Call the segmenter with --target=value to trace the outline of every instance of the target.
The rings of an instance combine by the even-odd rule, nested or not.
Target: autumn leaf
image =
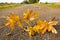
[[[23,18],[26,19],[28,19],[32,13],[32,10],[28,10],[27,12],[24,12]]]
[[[55,28],[53,26],[57,24],[59,22],[57,21],[51,21],[49,22],[38,19],[39,20],[36,20],[38,26],[35,26],[33,27],[34,31],[39,32],[37,33],[41,32],[39,33],[44,34],[48,29],[48,32],[52,31],[50,32],[57,34],[57,32]]]
[[[48,22],[49,21],[43,20],[42,21],[39,17],[39,14],[38,13],[33,11],[34,10],[29,10],[26,12],[24,12],[24,14],[22,18],[19,16],[14,14],[13,12],[9,14],[11,15],[7,16],[6,20],[7,20],[4,24],[4,26],[6,26],[10,25],[10,29],[13,30],[14,30],[15,27],[14,27],[16,23],[20,28],[24,28],[23,29],[24,30],[28,33],[30,37],[36,33],[41,34],[43,34],[47,32],[48,31],[49,32],[53,32],[51,33],[57,34],[58,33],[56,29],[55,30],[54,25],[57,25],[58,21],[54,21],[55,18],[54,18]],[[21,20],[27,23],[28,25],[25,29],[22,24],[21,21]],[[32,22],[33,21],[36,21],[36,24],[32,26],[28,23]]]
[[[26,29],[24,29],[27,33],[28,31],[29,36],[32,37],[30,36],[34,35],[34,33],[33,28],[28,26]]]
[[[41,30],[41,34],[43,34],[47,31],[47,27],[45,27],[45,28]]]
[[[23,17],[25,19],[29,18],[28,17],[28,15],[25,11]]]
[[[38,13],[34,13],[32,16],[31,15],[29,20],[32,21],[37,19],[38,17]]]
[[[56,29],[53,27],[52,28],[52,33],[57,34],[58,33]]]
[[[47,24],[49,24],[48,29],[48,31],[50,31],[55,34],[57,34],[58,33],[54,27],[52,27],[58,23],[58,21],[51,21]]]
[[[48,28],[47,28],[49,32],[51,31],[53,26],[51,25],[49,25]]]
[[[57,34],[57,32],[56,29],[53,26],[56,25],[58,23],[58,21],[51,21],[51,22],[48,22],[48,23],[47,22],[42,25],[43,28],[43,25],[45,25],[44,29],[42,30],[42,34],[44,34],[48,30],[49,33],[51,31],[52,33]],[[47,24],[46,24],[47,23]]]
[[[38,33],[40,34],[44,34],[45,33],[47,29],[47,24],[49,24],[45,21],[39,20],[37,20],[37,26],[34,28],[36,28]]]
[[[50,21],[48,24],[53,25],[55,25],[59,22],[57,21]]]
[[[21,28],[23,28],[23,26],[21,22],[19,21],[18,20],[17,25]]]
[[[33,30],[35,32],[43,34],[48,30],[49,33],[50,31],[53,32],[57,33],[57,32],[53,26],[54,25],[55,25],[59,22],[57,21],[50,21],[48,22],[44,20],[40,20],[38,17],[38,13],[36,13],[32,12],[30,16],[27,18],[30,18],[26,20],[32,21],[32,20],[36,20],[37,24],[38,25],[34,25]],[[30,23],[28,21],[26,22]],[[54,30],[56,31],[51,31]],[[37,17],[37,21],[36,19]],[[53,27],[53,28],[52,29],[52,27]]]
[[[4,22],[4,26],[10,25],[11,30],[15,29],[14,28],[14,25],[17,24],[21,29],[22,27],[22,25],[20,21],[20,17],[15,15],[12,13],[6,18],[7,20],[5,24]]]
[[[40,25],[36,25],[33,27],[33,31],[36,33],[40,34],[41,30],[41,26]]]
[[[14,28],[14,23],[16,22],[12,19],[11,19],[7,20],[7,22],[5,24],[5,26],[10,25],[11,30],[15,29]]]
[[[24,12],[23,18],[26,23],[30,23],[29,22],[34,20],[37,19],[38,15],[38,13],[36,13],[32,10],[28,10],[27,12]]]

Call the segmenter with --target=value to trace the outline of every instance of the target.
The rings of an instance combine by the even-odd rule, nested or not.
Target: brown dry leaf
[[[5,35],[7,36],[11,36],[11,32],[10,32]]]

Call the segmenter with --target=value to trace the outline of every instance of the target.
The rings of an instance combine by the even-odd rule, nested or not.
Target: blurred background
[[[32,4],[40,6],[45,6],[46,5],[47,6],[60,8],[60,0],[0,0],[0,9],[8,8],[13,7],[22,6],[20,5]]]

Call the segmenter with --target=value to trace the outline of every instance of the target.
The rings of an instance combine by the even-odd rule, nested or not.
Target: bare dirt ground
[[[23,30],[18,27],[14,28],[16,29],[12,31],[12,32],[12,35],[8,36],[5,35],[10,32],[11,32],[11,29],[10,31],[9,27],[5,27],[1,29],[0,30],[0,40],[60,40],[60,12],[60,8],[56,8],[44,7],[38,6],[26,5],[28,6],[23,6],[14,8],[4,9],[0,10],[0,17],[9,15],[10,12],[14,12],[17,16],[18,15],[22,17],[24,11],[27,11],[29,9],[35,10],[34,11],[39,13],[40,16],[39,16],[41,20],[49,20],[51,16],[52,18],[55,17],[57,18],[54,20],[58,20],[59,22],[55,27],[57,29],[58,33],[59,34],[55,34],[57,35],[50,33],[52,32],[48,33],[50,32],[47,32],[43,35],[36,34],[38,35],[36,35],[31,38],[30,38],[26,32],[23,31],[25,30]],[[0,24],[1,24],[5,21],[4,20],[3,18],[0,18]],[[3,26],[0,26],[0,28],[1,27]]]

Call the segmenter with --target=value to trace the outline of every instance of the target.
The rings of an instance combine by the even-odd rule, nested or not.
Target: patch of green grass
[[[60,5],[58,4],[46,4],[47,6],[56,8],[60,8]]]
[[[46,6],[56,8],[60,8],[60,4],[49,3],[45,4],[46,3],[42,3],[40,4],[36,4],[34,5],[41,6]]]
[[[15,7],[23,5],[24,4],[0,4],[0,9],[11,8],[11,7]]]
[[[0,9],[10,8],[15,7],[27,5],[30,5],[30,4],[25,4],[13,3],[8,3],[10,4],[6,3],[0,3]],[[46,6],[56,8],[60,8],[60,4],[49,3],[45,4],[47,3],[34,3],[36,4],[32,4],[31,5],[40,6]]]

